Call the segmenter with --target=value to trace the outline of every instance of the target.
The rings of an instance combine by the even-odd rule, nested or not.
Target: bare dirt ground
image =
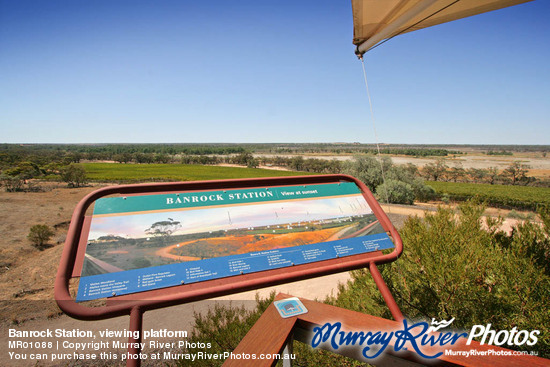
[[[67,229],[74,207],[86,194],[98,188],[98,186],[75,189],[70,189],[53,185],[45,185],[47,192],[33,193],[14,193],[0,192],[0,269],[0,299],[1,303],[0,310],[3,322],[17,324],[36,317],[53,317],[59,312],[54,305],[41,306],[38,313],[32,306],[38,302],[30,302],[27,308],[27,302],[18,302],[23,300],[36,301],[53,300],[53,285]],[[27,237],[30,227],[36,224],[45,224],[55,229],[55,234],[50,242],[52,247],[40,251],[32,246]],[[17,301],[10,306],[11,302],[5,301]]]

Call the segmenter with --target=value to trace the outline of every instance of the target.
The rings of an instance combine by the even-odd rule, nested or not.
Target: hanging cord
[[[385,185],[386,181],[384,169],[383,165],[378,137],[374,115],[372,102],[369,88],[367,78],[364,62],[362,55],[358,57],[361,60],[363,73],[367,95],[368,98],[370,111],[377,149],[377,157],[380,164],[384,186],[384,191],[386,198],[387,212],[391,215],[391,208],[389,204],[389,200],[388,189],[387,185]],[[395,266],[396,272],[397,270],[398,277],[403,283],[406,289],[408,290],[406,280],[403,274],[398,260],[391,263],[391,266]],[[405,302],[410,305],[406,298],[398,291],[398,297],[401,302]],[[393,282],[391,282],[389,286],[390,287],[390,292],[395,289]]]
[[[358,57],[361,61],[363,73],[366,89],[369,105],[371,118],[372,123],[375,137],[375,141],[377,149],[377,159],[379,162],[381,170],[384,187],[384,191],[385,195],[386,203],[388,207],[388,211],[390,211],[389,206],[389,200],[388,189],[386,184],[385,173],[383,163],[381,158],[381,154],[376,126],[375,121],[372,102],[369,88],[367,78],[364,62],[362,55]]]
[[[386,198],[387,212],[391,215],[391,208],[389,202],[388,188],[386,184],[385,172],[381,156],[380,146],[378,137],[374,115],[373,106],[367,79],[366,71],[362,55],[360,55],[359,58],[361,60],[363,73],[367,95],[369,103],[369,106],[372,123],[375,137],[375,141],[377,149],[377,157],[380,164],[381,170],[384,186],[384,191]],[[405,279],[402,274],[400,266],[398,261],[390,263],[393,267],[394,265],[399,277],[403,282],[406,288],[407,285]],[[392,281],[390,291],[394,289]],[[400,301],[404,298],[400,296]]]

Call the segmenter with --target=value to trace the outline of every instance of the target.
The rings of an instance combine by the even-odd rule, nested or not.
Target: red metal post
[[[131,333],[128,340],[129,342],[128,348],[127,363],[127,367],[140,367],[141,358],[136,356],[139,356],[141,352],[140,344],[142,339],[142,330],[143,310],[138,306],[136,306],[131,309],[130,314],[130,322],[129,329]],[[134,338],[135,335],[138,338]]]
[[[383,279],[374,262],[369,263],[369,269],[372,276],[386,303],[388,306],[392,315],[395,320],[400,322],[405,318],[401,312],[390,291]]]

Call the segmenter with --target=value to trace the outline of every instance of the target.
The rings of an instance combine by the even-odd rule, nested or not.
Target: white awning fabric
[[[397,35],[482,13],[526,2],[533,0],[352,0],[354,31],[353,43],[358,46],[357,53],[362,54],[370,49],[380,42]]]

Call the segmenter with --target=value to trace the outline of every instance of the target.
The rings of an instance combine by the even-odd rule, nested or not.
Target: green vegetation
[[[469,331],[473,325],[491,323],[494,330],[509,330],[515,327],[519,330],[541,330],[535,346],[521,345],[515,349],[538,351],[540,357],[546,358],[550,357],[550,314],[547,310],[547,303],[550,298],[550,208],[543,208],[539,212],[543,222],[542,226],[528,222],[517,225],[510,235],[499,230],[503,219],[486,219],[482,217],[485,207],[469,201],[461,206],[458,215],[450,209],[440,208],[433,214],[427,213],[425,218],[410,217],[400,232],[405,245],[404,253],[396,262],[380,266],[381,273],[405,316],[410,319],[438,320],[456,318],[452,327]],[[207,351],[220,353],[233,350],[246,333],[273,299],[272,295],[267,300],[260,300],[256,309],[248,312],[242,308],[217,306],[206,315],[196,315],[196,326],[190,341],[209,341],[213,347]],[[339,294],[324,301],[335,306],[390,319],[391,315],[368,270],[357,270],[352,272],[352,280],[339,287]],[[347,366],[362,365],[357,362],[320,350],[313,350],[305,344],[294,342],[294,349],[297,359],[293,364],[297,366]],[[183,360],[177,364],[183,366],[188,362]],[[209,360],[207,366],[218,365]]]
[[[16,175],[17,176],[12,176],[5,174],[0,174],[0,181],[5,188],[6,192],[14,192],[21,191],[24,186],[24,181],[20,176]]]
[[[423,200],[428,200],[433,196],[434,192],[432,188],[425,185],[422,179],[417,176],[417,171],[416,167],[412,165],[402,166],[394,165],[392,161],[389,157],[382,157],[380,163],[374,156],[356,156],[353,160],[344,162],[342,172],[353,176],[362,181],[371,191],[375,193],[379,200],[383,202],[403,204],[412,204],[414,199]]]
[[[511,210],[507,215],[506,217],[509,218],[522,220],[526,220],[530,221],[535,220],[535,213],[533,212],[529,212],[525,214],[523,214],[519,213],[514,210]]]
[[[525,164],[520,161],[514,161],[507,167],[501,171],[496,167],[490,167],[486,169],[476,168],[464,169],[460,162],[450,168],[443,159],[439,159],[432,163],[429,163],[422,167],[421,173],[427,180],[434,181],[472,182],[481,183],[515,185],[529,185],[550,187],[550,182],[543,180],[537,180],[535,177],[527,176],[530,166]]]
[[[399,260],[382,268],[382,274],[403,313],[409,318],[438,319],[457,318],[452,327],[468,329],[474,325],[491,323],[494,329],[509,330],[514,326],[518,329],[540,330],[539,342],[534,347],[520,346],[521,350],[537,350],[544,357],[550,356],[550,314],[547,309],[547,302],[550,297],[550,239],[550,212],[548,208],[540,212],[545,226],[529,223],[517,225],[511,236],[499,230],[501,220],[487,220],[488,230],[484,229],[482,215],[484,207],[467,202],[461,208],[458,217],[449,209],[440,209],[434,214],[427,214],[425,219],[410,217],[400,232],[405,246],[404,254]],[[341,293],[331,301],[335,305],[389,318],[390,314],[367,271],[353,271],[353,281],[340,289]],[[373,302],[364,302],[365,294],[374,295]]]
[[[409,156],[422,157],[427,157],[431,156],[438,157],[447,156],[450,154],[456,155],[463,154],[463,152],[444,149],[430,148],[384,148],[380,150],[381,155],[382,154],[405,155]],[[377,154],[378,150],[373,148],[363,150],[363,153],[372,154]]]
[[[40,180],[65,181],[72,187],[83,186],[88,180],[122,182],[207,180],[216,179],[301,175],[304,171],[319,174],[345,173],[359,178],[384,202],[410,204],[414,201],[427,201],[434,197],[434,190],[421,180],[473,183],[503,184],[515,186],[550,187],[550,180],[538,179],[528,176],[530,166],[516,160],[503,170],[493,167],[487,169],[463,168],[460,162],[449,168],[447,160],[439,159],[419,169],[411,164],[403,166],[395,165],[387,155],[376,159],[374,145],[339,143],[333,144],[126,144],[58,145],[49,144],[25,145],[0,144],[0,183],[6,191],[42,191]],[[539,202],[547,202],[529,198],[525,201],[514,192],[526,192],[530,190],[509,189],[513,194],[478,193],[492,205],[522,209],[534,209]],[[461,152],[445,149],[441,146],[419,145],[384,145],[381,151],[385,153],[424,156],[442,156]],[[549,146],[479,146],[472,148],[485,152],[538,151],[546,154]],[[438,190],[442,201],[463,200],[477,195],[480,187],[468,186],[472,191],[451,192],[432,185]],[[356,154],[352,160],[345,161],[310,158],[306,154]],[[299,172],[256,170],[259,166],[280,167]],[[244,168],[208,167],[204,165],[238,164]],[[98,161],[114,161],[119,163],[98,163]],[[287,154],[291,155],[269,155],[264,153]],[[537,189],[533,189],[529,195],[533,196]]]
[[[490,150],[485,154],[490,155],[508,156],[512,156],[513,154],[513,152],[503,150],[499,151],[494,151]]]
[[[188,144],[180,144],[27,144],[23,145],[15,144],[0,144],[0,162],[18,156],[40,155],[51,157],[70,156],[76,164],[79,159],[113,159],[114,155],[152,154],[171,155],[222,155],[239,154],[244,152],[286,154],[308,154],[312,153],[341,154],[373,153],[377,152],[376,144],[344,143],[279,143],[245,144],[220,143],[198,144],[192,143]],[[409,145],[385,144],[381,149],[382,153],[418,156],[446,156],[450,154],[463,154],[459,151],[447,149],[440,145]],[[548,150],[548,146],[526,147],[529,149]],[[497,151],[507,149],[507,147],[494,146],[489,149]],[[487,149],[485,146],[479,146],[479,149]]]
[[[273,300],[275,294],[273,293],[268,299],[260,299],[256,297],[257,305],[255,309],[251,310],[247,310],[244,306],[238,307],[225,307],[218,303],[204,315],[195,313],[194,317],[195,323],[191,336],[187,340],[190,345],[206,345],[210,344],[211,348],[188,348],[184,349],[184,353],[196,353],[200,351],[210,353],[222,354],[225,352],[233,351],[241,340]],[[198,359],[194,361],[185,359],[177,360],[173,365],[182,366],[197,366],[202,367],[221,366],[224,360],[212,360],[206,359]]]
[[[170,164],[129,164],[107,163],[84,163],[83,165],[87,173],[88,180],[102,181],[142,182],[147,181],[182,181],[205,180],[243,178],[304,175],[304,172],[295,172],[234,167],[218,167],[194,165]]]
[[[413,204],[415,196],[413,187],[409,184],[402,181],[398,181],[393,179],[389,179],[384,183],[380,185],[376,188],[376,196],[383,199],[387,199],[387,202],[392,203],[397,203],[411,205]]]
[[[80,164],[72,163],[60,169],[60,175],[62,180],[67,183],[69,187],[80,187],[85,185],[87,180],[86,175],[86,171],[84,167]]]
[[[31,227],[29,233],[27,237],[31,242],[33,246],[40,250],[42,250],[46,248],[47,243],[51,238],[54,234],[54,231],[48,226],[44,224],[38,224],[40,225],[35,225]]]
[[[249,311],[244,306],[238,307],[231,305],[227,306],[217,303],[205,315],[199,314],[194,314],[195,324],[191,335],[187,340],[190,345],[196,345],[196,348],[184,348],[182,353],[196,353],[200,352],[221,354],[233,351],[249,330],[255,324],[266,309],[274,300],[275,293],[271,293],[269,297],[265,299],[256,298],[257,306]],[[314,350],[302,343],[294,342],[294,353],[297,357],[292,363],[295,367],[318,366],[357,366],[364,365],[345,357],[321,350]],[[206,367],[221,366],[224,361],[220,360],[201,359],[191,360],[181,359],[174,362],[174,366],[202,366]],[[200,345],[210,345],[210,348],[201,348]],[[282,366],[281,361],[276,366]]]
[[[427,181],[427,184],[433,188],[439,196],[445,195],[452,200],[463,201],[474,197],[478,198],[492,206],[508,208],[535,210],[538,206],[543,204],[550,205],[550,188],[546,187],[521,186],[511,185],[499,185],[481,184]]]

